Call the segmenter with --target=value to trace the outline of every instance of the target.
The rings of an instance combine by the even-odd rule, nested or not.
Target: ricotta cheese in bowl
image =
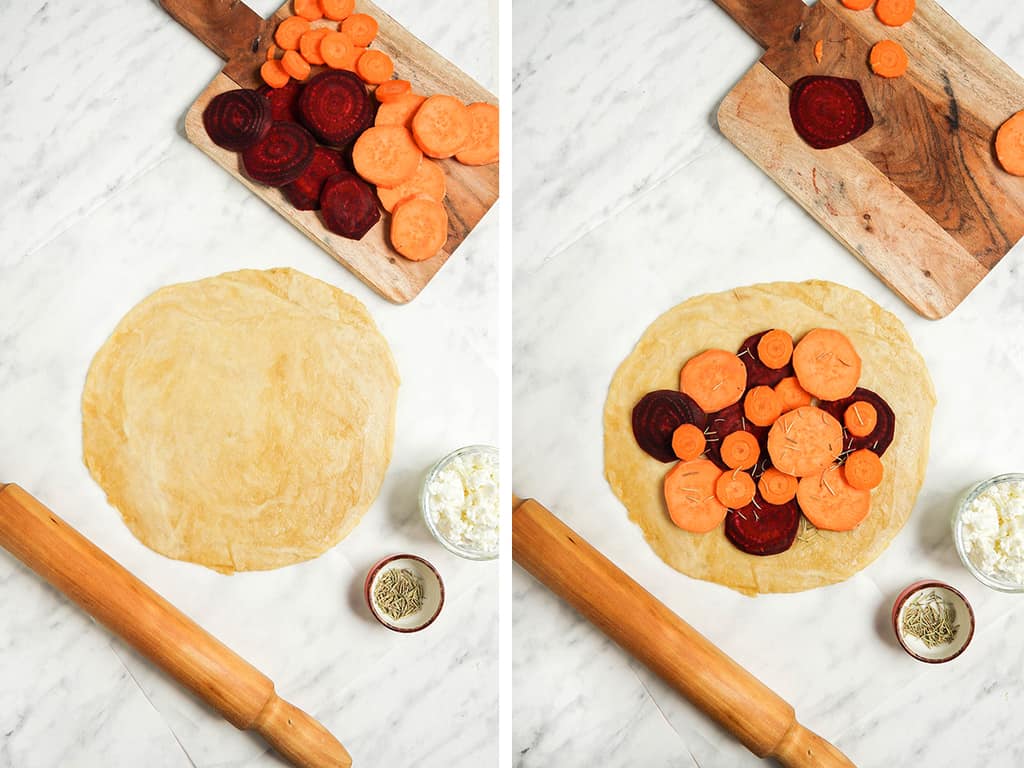
[[[497,449],[490,446],[474,445],[462,448],[442,458],[429,472],[424,482],[420,498],[421,508],[428,527],[441,544],[456,554],[469,559],[484,560],[497,558],[499,550],[499,523],[500,519],[498,481],[499,462]]]
[[[954,538],[959,555],[970,572],[988,587],[1007,592],[1024,592],[1024,474],[1007,474],[991,478],[973,487],[963,498],[953,520]]]

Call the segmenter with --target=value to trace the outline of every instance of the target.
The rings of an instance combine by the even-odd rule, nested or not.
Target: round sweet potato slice
[[[747,371],[742,361],[736,354],[720,349],[709,349],[688,360],[683,367],[680,376],[680,390],[694,399],[705,412],[718,411],[741,400],[747,388]]]
[[[870,491],[856,489],[848,484],[841,469],[834,467],[822,473],[802,478],[799,483],[797,493],[797,502],[805,517],[819,529],[837,531],[848,531],[853,529],[865,519],[870,510],[871,495]]]
[[[782,415],[770,429],[767,444],[772,465],[782,472],[798,477],[803,477],[820,474],[835,463],[843,449],[843,428],[836,419],[824,411],[814,406],[804,406]]]
[[[848,338],[838,330],[817,327],[805,334],[794,349],[792,363],[800,385],[805,391],[822,400],[836,400],[848,397],[855,389],[860,378],[862,365],[861,358]]]

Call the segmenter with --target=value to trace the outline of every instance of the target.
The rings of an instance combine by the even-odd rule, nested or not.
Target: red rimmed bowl
[[[443,608],[445,596],[444,584],[437,570],[430,562],[416,555],[403,553],[389,556],[379,561],[369,570],[364,583],[364,597],[371,613],[377,621],[390,630],[401,633],[413,633],[424,629],[435,621]],[[374,593],[378,578],[384,573],[394,568],[402,568],[410,570],[421,580],[424,591],[424,599],[419,611],[395,620],[378,606],[374,598]]]
[[[962,654],[973,637],[975,626],[975,616],[970,603],[960,591],[948,584],[934,580],[923,580],[914,583],[905,588],[895,600],[892,611],[892,625],[898,641],[903,649],[912,657],[922,662],[935,664],[948,662]],[[918,595],[931,592],[938,594],[943,600],[954,607],[958,629],[950,643],[930,648],[919,638],[905,633],[902,626],[904,610],[909,601]]]

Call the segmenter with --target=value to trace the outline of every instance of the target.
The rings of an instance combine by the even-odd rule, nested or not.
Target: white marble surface
[[[424,472],[437,457],[462,444],[497,441],[496,211],[488,215],[417,301],[400,308],[380,299],[186,141],[180,128],[185,110],[219,68],[218,59],[152,2],[108,0],[89,4],[0,2],[0,180],[2,188],[0,275],[0,481],[16,481],[275,680],[279,693],[317,716],[342,739],[360,766],[482,766],[497,761],[497,564],[462,561],[433,542],[419,516],[416,493]],[[224,576],[152,553],[131,536],[82,465],[79,399],[88,362],[124,312],[155,288],[244,267],[291,266],[337,285],[362,299],[391,343],[402,376],[395,455],[380,498],[353,535],[318,560],[273,572]],[[232,728],[88,619],[4,552],[0,551],[0,766],[18,768],[121,766],[233,768],[282,764],[257,740]],[[362,578],[373,561],[395,551],[414,551],[435,562],[447,583],[448,605],[434,626],[417,635],[399,636],[374,623],[361,601]],[[496,90],[496,4],[423,4],[408,0],[380,0],[381,7],[485,85]],[[278,4],[262,0],[253,6],[267,14]]]
[[[759,55],[757,46],[708,0],[638,0],[624,19],[621,2],[530,2],[534,23],[511,30],[515,133],[511,141],[522,164],[507,186],[515,239],[512,444],[516,493],[536,496],[664,602],[794,704],[803,723],[835,741],[860,767],[1024,765],[1024,675],[1020,663],[1024,598],[990,592],[960,566],[949,535],[949,516],[960,490],[983,477],[1024,467],[1019,393],[1024,382],[1024,302],[1019,289],[1024,248],[1018,247],[950,318],[935,323],[918,318],[715,130],[713,116],[719,101]],[[603,479],[601,412],[610,377],[647,325],[664,310],[695,294],[766,280],[827,278],[862,290],[903,319],[930,366],[940,401],[935,415],[929,473],[908,525],[878,562],[843,584],[802,594],[751,598],[677,574],[653,554]],[[513,573],[513,743],[520,768],[662,766],[725,768],[761,763],[517,567]],[[920,577],[939,577],[959,586],[975,604],[979,631],[967,653],[947,666],[925,666],[902,654],[886,623],[891,602],[902,586]],[[1019,72],[1024,71],[1024,10],[1013,4],[945,0],[948,11]]]

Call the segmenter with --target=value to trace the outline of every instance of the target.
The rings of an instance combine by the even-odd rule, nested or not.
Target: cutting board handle
[[[254,54],[266,47],[269,31],[269,23],[240,0],[159,0],[161,6],[177,21],[189,30],[225,62],[247,53]]]
[[[724,10],[752,37],[765,49],[769,48],[794,36],[809,11],[809,7],[801,0],[714,0]]]

